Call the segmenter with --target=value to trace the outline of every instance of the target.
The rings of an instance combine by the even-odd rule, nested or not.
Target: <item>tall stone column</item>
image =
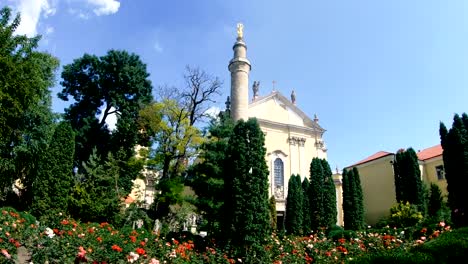
[[[246,56],[247,47],[243,39],[243,33],[242,31],[243,27],[240,23],[238,26],[238,36],[236,41],[233,47],[234,52],[234,56],[229,63],[229,70],[231,73],[231,116],[235,122],[241,119],[248,120],[248,104],[249,74],[251,69],[251,65],[249,61]]]

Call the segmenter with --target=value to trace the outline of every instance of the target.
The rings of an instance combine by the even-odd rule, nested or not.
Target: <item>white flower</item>
[[[127,258],[128,262],[132,263],[138,260],[139,256],[139,255],[133,252],[130,252],[128,257]]]
[[[47,227],[45,231],[45,233],[49,238],[53,238],[55,235],[53,231],[53,230],[48,227]]]

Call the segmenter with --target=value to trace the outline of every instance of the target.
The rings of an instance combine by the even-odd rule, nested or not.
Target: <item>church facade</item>
[[[289,99],[276,90],[268,94],[260,95],[259,82],[253,82],[252,89],[252,96],[249,98],[249,75],[251,68],[251,64],[247,57],[247,47],[243,38],[242,25],[238,25],[238,37],[233,47],[234,55],[229,64],[229,70],[231,74],[231,115],[235,122],[241,119],[256,118],[265,136],[265,145],[267,152],[266,159],[269,170],[269,194],[275,196],[277,213],[280,221],[284,217],[289,178],[293,174],[299,174],[302,179],[309,176],[310,163],[314,157],[327,159],[327,149],[322,136],[326,130],[320,126],[317,116],[312,119],[296,106],[296,96],[293,90]],[[342,225],[341,194],[341,179],[337,173],[334,177],[337,192],[338,224]]]

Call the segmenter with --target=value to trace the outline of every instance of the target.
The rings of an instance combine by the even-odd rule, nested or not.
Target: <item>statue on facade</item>
[[[291,102],[294,104],[296,104],[296,94],[294,89],[293,88],[291,95]]]
[[[242,23],[238,23],[237,26],[237,38],[238,40],[243,39],[243,27],[244,27]]]
[[[252,88],[253,92],[253,97],[255,100],[258,96],[260,82],[258,81],[254,81]]]

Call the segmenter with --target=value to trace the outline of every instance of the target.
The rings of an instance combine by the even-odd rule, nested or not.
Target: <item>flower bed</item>
[[[10,208],[2,208],[0,216],[0,263],[13,263],[17,256],[17,247],[25,246],[31,255],[33,263],[72,263],[77,262],[100,263],[234,263],[243,261],[217,248],[213,241],[204,241],[200,238],[195,242],[188,237],[176,239],[165,239],[156,234],[143,229],[134,230],[129,228],[118,230],[108,223],[81,223],[58,214],[55,221],[38,224],[31,215],[24,213],[19,213]],[[348,233],[342,232],[335,232],[333,236],[326,238],[325,231],[303,237],[280,237],[273,233],[265,247],[270,263],[342,263],[370,253],[398,248],[404,250],[417,246],[438,237],[442,233],[451,229],[442,222],[440,224],[423,228],[417,232],[417,239],[408,239],[414,235],[408,230],[389,228]]]

